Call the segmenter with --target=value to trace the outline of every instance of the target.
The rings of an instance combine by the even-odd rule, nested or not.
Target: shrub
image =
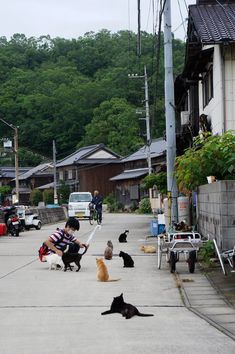
[[[60,183],[58,189],[59,202],[60,204],[64,204],[68,203],[68,201],[70,193],[70,187],[67,185],[66,185],[64,181],[60,181]]]
[[[43,195],[41,191],[37,189],[36,189],[32,190],[32,191],[30,195],[30,201],[33,206],[38,206],[38,203],[42,201],[43,201]]]
[[[150,199],[148,198],[144,198],[140,201],[139,206],[139,211],[142,213],[152,213],[152,207],[151,209]]]
[[[207,266],[211,265],[210,259],[215,257],[216,255],[214,244],[212,240],[210,240],[203,244],[203,245],[200,249],[199,254],[202,258],[202,262]]]
[[[46,189],[45,191],[44,189],[43,196],[43,200],[45,204],[54,204],[54,190],[52,189]]]
[[[105,197],[103,203],[106,204],[107,204],[108,211],[111,212],[116,212],[120,210],[122,210],[123,206],[122,203],[119,202],[116,198],[114,194],[115,193],[113,193],[109,194],[106,198]]]
[[[197,137],[194,142],[194,147],[186,149],[184,155],[180,156],[176,158],[176,177],[178,186],[180,191],[185,192],[185,190],[191,191],[196,189],[200,185],[207,183],[207,176],[216,176],[216,178],[220,180],[231,179],[235,179],[235,136],[234,131],[228,131],[222,135],[216,135],[207,137],[203,142],[200,137]]]

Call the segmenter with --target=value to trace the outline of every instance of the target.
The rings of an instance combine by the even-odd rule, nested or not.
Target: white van
[[[70,194],[68,206],[68,216],[70,217],[85,218],[89,218],[90,214],[89,205],[92,199],[92,194],[89,192],[74,192]]]

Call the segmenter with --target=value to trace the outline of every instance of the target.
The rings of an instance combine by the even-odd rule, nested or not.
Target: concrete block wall
[[[65,208],[61,207],[57,207],[59,208],[30,208],[30,211],[39,215],[39,218],[42,222],[42,224],[54,223],[60,221],[66,221],[67,217],[67,214]]]
[[[235,181],[229,180],[225,181],[220,181],[198,187],[197,196],[197,215],[199,232],[205,235],[209,234],[211,237],[216,239],[219,248],[222,250],[233,248],[235,244]]]

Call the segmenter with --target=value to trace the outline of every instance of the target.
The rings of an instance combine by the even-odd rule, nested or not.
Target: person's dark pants
[[[98,218],[98,219],[101,224],[102,220],[102,208],[97,208],[99,209],[95,209],[97,210]]]

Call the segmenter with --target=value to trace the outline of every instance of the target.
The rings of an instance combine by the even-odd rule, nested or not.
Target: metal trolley
[[[188,268],[190,273],[194,273],[195,269],[195,264],[197,260],[197,253],[200,247],[203,243],[208,241],[208,239],[203,239],[201,235],[197,232],[174,232],[166,234],[162,237],[158,236],[158,269],[161,269],[162,255],[165,254],[167,262],[169,263],[171,272],[175,272],[176,268],[176,264],[180,259],[180,255],[182,254],[185,260],[188,264]]]

